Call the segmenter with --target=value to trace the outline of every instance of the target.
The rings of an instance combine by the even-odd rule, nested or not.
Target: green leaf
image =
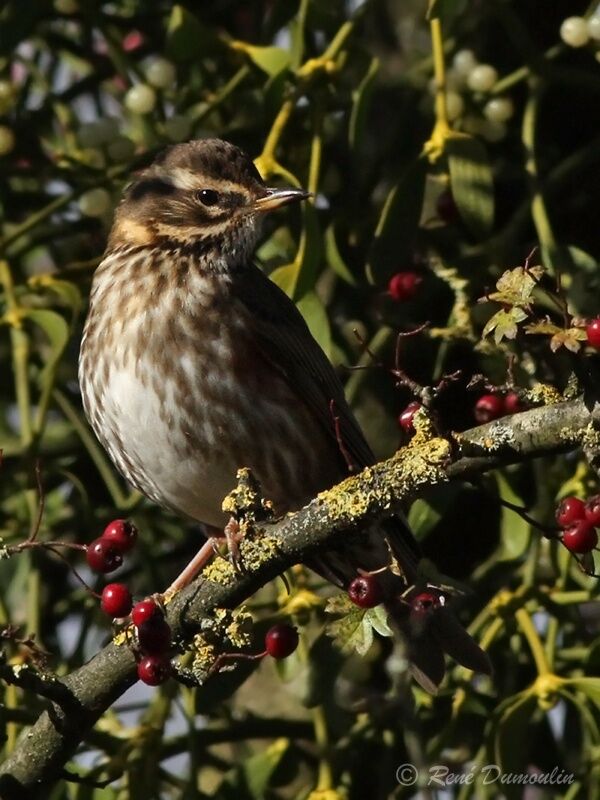
[[[317,270],[321,257],[321,237],[315,210],[311,204],[307,203],[303,207],[303,215],[304,225],[298,252],[293,262],[287,265],[277,268],[270,274],[270,278],[290,297],[294,299],[302,297],[306,293],[314,288]]]
[[[272,46],[259,46],[249,45],[243,42],[236,42],[234,46],[246,53],[253,63],[270,76],[274,77],[286,69],[291,65],[291,57],[289,52],[278,47]]]
[[[499,707],[499,712],[494,726],[494,740],[495,762],[500,768],[502,773],[519,773],[524,772],[527,761],[527,741],[531,736],[532,715],[536,708],[537,702],[535,695],[528,690],[512,697]],[[508,798],[521,798],[522,786],[508,784],[502,787]]]
[[[392,274],[402,265],[408,263],[417,231],[422,209],[427,165],[424,159],[419,158],[411,163],[405,170],[395,187],[389,193],[380,216],[368,256],[366,272],[369,282],[376,285],[383,285]]]
[[[346,658],[334,645],[329,636],[324,631],[311,645],[309,652],[309,668],[307,692],[303,699],[303,704],[309,708],[326,703],[335,691],[335,684],[341,670],[346,662]]]
[[[521,557],[528,547],[531,535],[531,525],[515,512],[502,506],[500,531],[501,535],[501,543],[498,551],[495,555],[495,561],[508,560],[513,560]],[[522,498],[515,493],[503,473],[499,471],[495,473],[499,494],[502,499],[515,505],[523,506]]]
[[[600,712],[600,678],[594,677],[580,677],[567,680],[569,685],[574,687],[585,695],[597,708]]]
[[[369,623],[374,630],[382,636],[393,638],[394,634],[388,623],[388,615],[384,605],[379,605],[367,610],[364,621]]]
[[[356,285],[356,281],[349,268],[344,261],[339,251],[337,244],[334,225],[332,223],[326,230],[324,239],[325,249],[325,255],[328,266],[343,280],[351,285]]]
[[[434,488],[429,495],[427,499],[419,498],[411,505],[408,517],[408,524],[418,541],[422,541],[434,528],[449,508],[454,505],[457,497],[461,493],[461,488],[455,484],[449,484]]]
[[[450,22],[455,17],[464,12],[467,6],[467,0],[429,0],[429,3],[426,16],[427,20],[439,18],[446,24]]]
[[[82,307],[83,303],[81,293],[78,287],[69,281],[55,279],[46,285],[48,289],[58,295],[75,314],[78,314]]]
[[[450,137],[446,142],[445,151],[447,156],[452,194],[461,217],[471,232],[478,238],[485,238],[492,228],[494,220],[494,189],[492,172],[485,147],[480,141],[470,136],[462,135]]]
[[[325,608],[325,613],[330,614],[346,614],[356,610],[356,606],[350,599],[346,592],[340,592],[340,593],[329,598],[327,600]]]
[[[291,19],[289,24],[290,44],[289,50],[290,56],[290,66],[296,71],[301,65],[304,57],[305,41],[305,32],[306,14],[299,13]],[[301,3],[301,9],[306,4]],[[286,4],[279,4],[283,6]]]
[[[249,797],[255,800],[263,800],[267,795],[267,791],[273,775],[289,748],[289,740],[285,738],[280,738],[254,755],[246,759],[238,766],[229,772],[221,784],[217,793],[219,798],[226,800],[240,800],[240,798]]]
[[[81,293],[79,289],[74,283],[46,276],[36,277],[29,280],[29,285],[33,288],[42,288],[57,295],[63,302],[73,313],[73,323],[81,310],[83,303]]]
[[[44,331],[49,340],[51,349],[50,354],[46,360],[45,366],[40,376],[40,383],[43,385],[59,360],[68,342],[69,336],[69,326],[63,317],[54,311],[42,309],[28,309],[24,312],[24,316],[31,320]]]
[[[167,28],[166,46],[165,51],[167,56],[173,60],[180,62],[199,58],[219,45],[217,37],[202,24],[197,17],[181,5],[177,4],[172,9]]]
[[[368,70],[358,87],[352,94],[353,103],[349,125],[349,138],[350,146],[354,151],[360,147],[365,126],[368,116],[369,107],[372,94],[374,80],[379,70],[380,63],[378,58],[373,58],[370,63]]]
[[[332,343],[329,319],[325,309],[321,301],[314,292],[309,292],[302,297],[296,304],[307,324],[312,334],[326,354],[331,360]]]
[[[374,638],[373,631],[377,631],[380,635],[393,638],[394,634],[389,625],[387,619],[387,612],[383,606],[377,606],[368,610],[361,609],[354,605],[345,594],[330,598],[325,609],[327,613],[343,613],[344,615],[339,619],[329,623],[326,627],[326,634],[332,637],[337,647],[345,654],[356,652],[360,655],[365,655],[371,646]]]
[[[591,747],[596,747],[600,742],[600,730],[598,726],[596,709],[588,703],[585,695],[571,690],[565,687],[571,681],[567,681],[563,684],[563,688],[559,689],[559,693],[566,701],[574,706],[579,715],[583,738],[583,746],[586,750]]]
[[[343,618],[330,623],[327,627],[327,633],[333,638],[336,645],[343,653],[348,654],[355,651],[362,655],[366,654],[373,642],[373,627],[366,615],[366,611],[354,606]]]

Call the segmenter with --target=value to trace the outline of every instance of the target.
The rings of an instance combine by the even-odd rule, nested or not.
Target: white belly
[[[117,466],[133,485],[157,502],[166,505],[199,521],[219,526],[225,518],[221,511],[222,498],[235,486],[236,465],[228,457],[227,446],[223,436],[209,435],[205,447],[199,447],[194,438],[194,423],[176,404],[173,383],[167,380],[162,383],[167,398],[162,402],[140,377],[140,373],[113,365],[108,372],[108,380],[102,403],[102,426],[96,430]]]

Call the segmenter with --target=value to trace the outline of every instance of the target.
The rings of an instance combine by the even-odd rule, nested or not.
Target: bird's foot
[[[239,542],[243,539],[244,534],[237,520],[232,516],[223,530],[228,550],[230,562],[233,568],[239,573],[243,573],[243,563],[239,546]]]
[[[239,542],[243,539],[244,534],[238,521],[232,516],[222,531],[219,529],[210,528],[214,533],[210,540],[212,543],[213,550],[215,555],[222,558],[228,557],[229,561],[234,569],[239,573],[243,572],[243,565],[239,546]],[[225,545],[226,557],[223,545]]]

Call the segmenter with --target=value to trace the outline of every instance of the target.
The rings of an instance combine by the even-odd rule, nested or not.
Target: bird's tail
[[[400,632],[405,642],[413,676],[422,687],[430,692],[435,693],[445,674],[445,653],[463,666],[476,672],[491,674],[491,664],[488,656],[462,626],[452,611],[452,595],[444,587],[431,586],[420,573],[419,566],[422,558],[418,545],[407,526],[400,518],[393,518],[374,530],[362,534],[348,548],[319,556],[308,565],[328,579],[344,588],[362,571],[375,571],[384,597],[384,603],[394,625]]]

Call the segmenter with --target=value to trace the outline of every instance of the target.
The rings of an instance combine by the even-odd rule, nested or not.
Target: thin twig
[[[334,428],[338,447],[346,463],[349,472],[351,473],[355,472],[357,468],[352,459],[349,452],[345,446],[342,436],[340,426],[340,419],[336,412],[335,400],[331,399],[329,405],[330,411],[334,425]]]
[[[39,532],[41,525],[45,508],[45,496],[41,476],[40,462],[37,458],[34,468],[38,492],[38,509],[36,519],[31,531],[28,541],[33,543]]]

